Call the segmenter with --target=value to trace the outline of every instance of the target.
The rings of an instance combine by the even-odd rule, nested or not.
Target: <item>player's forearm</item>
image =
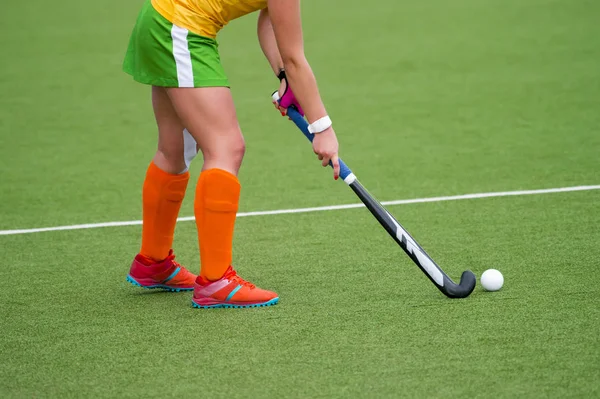
[[[295,56],[293,57],[287,57],[283,59],[283,63],[290,86],[292,88],[297,99],[304,111],[309,122],[311,123],[327,115],[325,107],[321,99],[318,89],[316,79],[308,62],[304,56]]]
[[[300,0],[268,0],[269,17],[281,58],[283,62],[290,88],[293,92],[297,101],[302,108],[308,120],[312,123],[326,116],[326,111],[319,94],[315,77],[305,57],[300,6]]]
[[[276,76],[280,71],[284,66],[277,44],[270,18],[269,17],[267,9],[265,9],[260,12],[257,25],[258,41],[259,39],[260,46],[271,67]]]

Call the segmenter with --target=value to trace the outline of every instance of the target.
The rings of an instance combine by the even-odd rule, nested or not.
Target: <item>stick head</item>
[[[439,289],[448,297],[451,298],[466,298],[471,294],[474,289],[476,285],[476,276],[469,270],[463,272],[460,281],[458,285],[454,283],[451,279],[444,275],[444,286]]]

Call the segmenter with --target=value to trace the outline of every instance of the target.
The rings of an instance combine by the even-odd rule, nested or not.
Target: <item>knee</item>
[[[240,138],[232,144],[231,149],[231,156],[234,161],[238,166],[239,167],[241,165],[243,158],[245,154],[246,148],[245,142],[242,136],[240,134]]]
[[[239,134],[235,134],[224,136],[226,137],[207,148],[202,148],[203,155],[206,163],[208,162],[210,167],[216,167],[228,170],[237,171],[241,165],[246,149],[244,139],[240,131]]]
[[[232,140],[224,147],[219,151],[218,158],[223,162],[230,168],[237,171],[240,167],[244,156],[246,148],[244,138],[240,134],[239,138]]]

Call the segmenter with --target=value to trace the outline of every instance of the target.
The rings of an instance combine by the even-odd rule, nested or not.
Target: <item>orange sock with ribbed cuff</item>
[[[232,261],[232,248],[234,228],[238,206],[241,187],[236,176],[224,170],[214,168],[202,172],[198,181],[194,206],[200,251],[201,265],[199,279],[213,281],[220,279],[225,273]]]
[[[168,257],[173,241],[175,227],[180,208],[184,198],[189,178],[189,172],[178,174],[170,174],[161,169],[152,162],[148,167],[142,193],[143,209],[142,243],[140,253],[145,258],[158,262]]]

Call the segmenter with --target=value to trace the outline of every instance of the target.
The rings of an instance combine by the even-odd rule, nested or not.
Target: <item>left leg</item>
[[[193,306],[203,308],[226,307],[255,307],[275,305],[279,299],[276,293],[261,289],[241,278],[232,266],[232,248],[235,222],[241,186],[236,176],[242,162],[245,147],[243,137],[238,123],[230,90],[225,87],[204,87],[202,88],[169,88],[167,91],[174,107],[182,121],[197,141],[203,154],[204,160],[203,170],[198,181],[194,208],[199,242],[201,265],[201,272],[194,290]]]

